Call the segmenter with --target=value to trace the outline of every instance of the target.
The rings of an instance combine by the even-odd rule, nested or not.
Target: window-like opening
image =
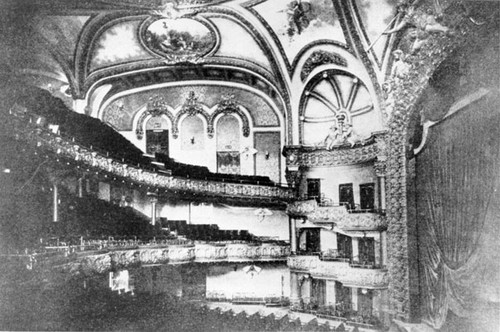
[[[338,254],[340,258],[344,258],[349,259],[352,257],[352,241],[351,237],[338,233],[337,234],[337,242]]]
[[[353,192],[353,185],[354,184],[351,183],[347,184],[340,184],[339,187],[339,197],[340,205],[345,205],[349,211],[355,209],[354,197]]]
[[[307,193],[308,199],[315,199],[318,203],[320,202],[321,194],[321,183],[320,179],[307,179]]]
[[[218,120],[216,132],[217,144],[217,172],[227,174],[240,174],[240,126],[238,121],[233,115],[224,115]]]
[[[365,184],[361,184],[360,187],[360,208],[363,210],[372,210],[374,209],[375,195],[375,184],[373,183],[369,183]]]

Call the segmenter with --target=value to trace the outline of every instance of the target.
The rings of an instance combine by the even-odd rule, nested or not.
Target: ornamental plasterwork
[[[312,53],[305,62],[302,68],[300,77],[303,82],[307,77],[316,67],[327,64],[332,64],[344,67],[347,67],[347,60],[336,53],[320,50]]]
[[[219,114],[237,114],[240,118],[242,122],[242,131],[244,137],[248,137],[250,133],[250,128],[249,121],[245,114],[241,110],[237,102],[236,102],[234,94],[226,94],[221,96],[221,100],[218,104],[216,109],[210,116],[208,120],[208,127],[207,129],[209,138],[213,138],[214,134],[215,120]]]
[[[154,117],[165,115],[169,119],[172,124],[174,123],[174,117],[168,109],[168,105],[165,99],[162,96],[156,95],[149,98],[147,105],[147,110],[143,113],[142,113],[137,122],[136,131],[136,135],[138,139],[142,139],[144,134],[144,129],[143,131],[144,123],[145,119],[150,115]]]
[[[287,261],[288,267],[292,270],[304,271],[310,274],[314,277],[326,277],[334,279],[345,285],[363,288],[365,287],[372,288],[387,288],[389,283],[388,274],[386,270],[378,269],[366,269],[350,267],[349,262],[321,261],[318,256],[290,256]]]
[[[194,91],[190,91],[180,111],[176,115],[174,119],[173,126],[173,135],[174,139],[178,138],[179,132],[179,124],[181,117],[185,115],[189,116],[193,116],[200,115],[205,118],[205,119],[208,124],[209,115],[203,108],[201,103],[198,101],[198,97],[195,95]]]
[[[305,217],[310,221],[320,223],[334,223],[336,227],[345,230],[361,229],[368,230],[379,230],[387,228],[387,222],[385,216],[377,213],[357,213],[353,214],[348,212],[346,206],[336,206],[326,207],[318,206],[317,200],[308,200],[306,201],[298,201],[288,204],[286,212],[289,216],[296,217]]]

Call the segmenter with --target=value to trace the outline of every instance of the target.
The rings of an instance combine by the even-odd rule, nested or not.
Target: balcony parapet
[[[47,263],[53,262],[58,265],[58,269],[65,271],[83,271],[84,273],[105,272],[115,268],[124,268],[139,264],[182,264],[195,262],[202,263],[235,262],[278,261],[284,262],[290,254],[290,249],[288,245],[274,244],[265,243],[261,244],[196,244],[156,246],[149,248],[145,246],[128,249],[109,249],[87,252],[88,251],[78,252],[68,256],[68,251],[55,251],[59,254],[47,258]]]
[[[288,204],[286,211],[289,216],[299,218],[307,218],[309,221],[317,223],[335,223],[336,227],[346,230],[378,230],[387,229],[387,221],[385,215],[378,213],[369,212],[359,213],[349,213],[346,206],[320,206],[316,200],[306,200],[304,201],[298,201]]]
[[[11,127],[17,139],[24,140],[42,150],[49,151],[80,166],[82,172],[86,171],[90,173],[101,172],[108,175],[112,178],[126,179],[150,188],[159,192],[166,192],[207,196],[224,197],[236,199],[246,199],[270,201],[276,203],[285,203],[291,201],[295,198],[295,192],[293,188],[255,184],[239,183],[231,183],[218,181],[195,179],[173,176],[168,172],[157,172],[136,167],[123,161],[120,161],[83,146],[64,137],[53,133],[32,123],[28,123],[15,116],[10,116],[13,125]],[[65,163],[60,167],[64,167]]]
[[[285,261],[290,254],[290,247],[286,245],[266,244],[257,245],[247,244],[230,244],[222,245],[200,244],[196,244],[196,262],[215,262],[219,261],[226,262],[236,262],[259,261]]]
[[[317,256],[290,256],[287,261],[287,265],[292,271],[309,273],[312,277],[321,278],[326,278],[333,279],[340,282],[347,287],[354,287],[376,289],[388,288],[388,274],[386,269],[368,269],[351,266],[348,262],[336,261],[323,261]]]
[[[330,150],[323,146],[311,146],[293,145],[285,146],[283,153],[286,158],[286,163],[288,168],[299,167],[313,167],[336,166],[356,164],[372,161],[385,152],[385,133],[379,132],[364,140],[356,143],[354,146],[346,145],[335,146]]]

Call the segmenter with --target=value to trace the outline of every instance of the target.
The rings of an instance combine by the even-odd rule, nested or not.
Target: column
[[[380,175],[376,178],[378,179],[379,193],[379,209],[383,211],[387,210],[386,209],[386,199],[385,180],[385,176],[381,175]]]
[[[327,280],[326,283],[326,304],[329,305],[335,306],[336,302],[336,290],[335,283],[337,283],[333,280]]]
[[[292,254],[295,254],[297,250],[297,244],[296,225],[296,219],[292,217],[289,217],[290,237],[290,249]]]
[[[351,288],[352,310],[354,311],[358,311],[358,288],[353,288],[355,287]]]
[[[299,288],[300,286],[297,273],[291,271],[290,276],[290,300],[291,304],[297,304],[299,303],[300,295],[300,290]]]
[[[59,213],[58,206],[59,202],[58,191],[58,187],[57,183],[54,182],[53,185],[53,222],[58,222],[59,220]]]
[[[382,231],[380,235],[380,242],[381,256],[381,260],[380,264],[383,265],[387,265],[387,231]]]
[[[78,191],[78,197],[81,198],[83,197],[83,190],[84,192],[83,187],[84,178],[82,175],[82,177],[78,179],[78,185],[77,183]]]
[[[352,240],[352,257],[353,261],[359,261],[359,238],[355,237],[353,237]]]
[[[158,201],[158,196],[157,194],[152,192],[148,192],[147,195],[149,197],[151,204],[151,224],[154,226],[156,222],[157,216],[156,206]]]

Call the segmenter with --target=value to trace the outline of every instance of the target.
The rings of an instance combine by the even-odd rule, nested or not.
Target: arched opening
[[[146,153],[151,154],[159,153],[168,156],[169,154],[169,125],[167,121],[164,117],[160,116],[156,116],[149,119],[146,124]]]
[[[216,132],[217,146],[216,150],[217,158],[217,173],[234,174],[240,174],[240,140],[241,134],[239,121],[232,115],[224,115],[217,121]]]

